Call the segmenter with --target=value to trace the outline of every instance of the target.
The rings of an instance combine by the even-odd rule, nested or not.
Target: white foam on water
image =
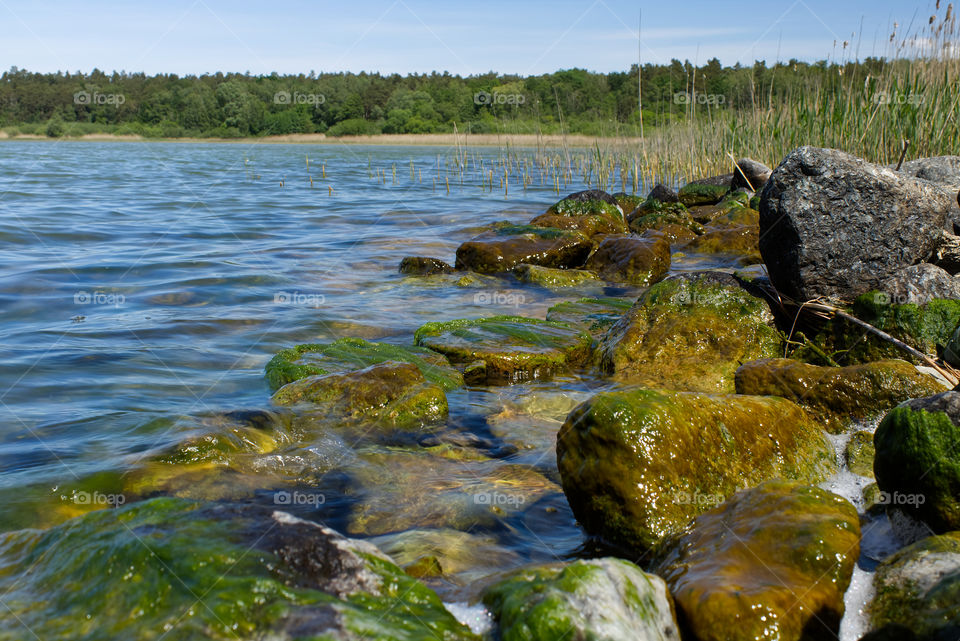
[[[829,436],[836,450],[839,471],[821,484],[821,488],[828,490],[850,501],[861,515],[861,539],[860,558],[854,569],[849,587],[844,595],[845,612],[840,624],[839,641],[856,641],[870,631],[868,608],[875,594],[874,569],[877,563],[902,547],[902,543],[895,536],[889,520],[885,515],[877,517],[864,516],[865,503],[863,489],[872,483],[873,479],[857,475],[850,471],[846,463],[845,449],[856,431],[875,432],[877,421],[866,423],[858,423],[842,434]]]
[[[492,614],[481,604],[470,605],[465,602],[456,602],[452,603],[443,603],[447,610],[460,622],[470,628],[473,633],[478,635],[482,635],[492,631],[494,624]]]

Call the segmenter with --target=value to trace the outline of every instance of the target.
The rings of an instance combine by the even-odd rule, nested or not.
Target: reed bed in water
[[[506,145],[496,148],[469,146],[468,137],[457,136],[458,142],[429,165],[410,163],[407,172],[393,163],[379,168],[371,157],[367,174],[380,185],[402,185],[408,181],[433,186],[434,191],[456,194],[466,188],[510,196],[522,195],[529,187],[547,188],[559,195],[585,187],[645,194],[657,181],[676,186],[690,180],[731,171],[732,157],[751,157],[773,167],[796,146],[809,145],[837,148],[878,163],[895,164],[908,140],[907,159],[960,153],[960,32],[953,4],[943,7],[937,2],[936,14],[925,18],[920,26],[894,24],[882,58],[857,63],[860,44],[836,43],[837,54],[823,63],[825,73],[799,82],[791,76],[791,65],[777,65],[768,86],[750,87],[751,105],[746,108],[729,108],[698,100],[698,79],[691,78],[688,106],[683,116],[657,128],[647,126],[642,140],[632,131],[613,138],[598,138],[590,148],[541,144],[525,147]],[[506,135],[532,132],[515,130],[505,121],[501,133]]]

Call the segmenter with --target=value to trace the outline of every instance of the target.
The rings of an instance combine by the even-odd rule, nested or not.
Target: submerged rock
[[[712,392],[733,392],[735,372],[740,362],[777,355],[781,340],[772,325],[773,317],[766,301],[753,295],[734,276],[717,272],[702,272],[669,278],[651,287],[637,302],[603,337],[597,351],[600,369],[622,381],[672,389]]]
[[[443,261],[435,258],[425,257],[404,257],[399,266],[399,272],[404,274],[417,275],[421,275],[446,274],[453,273],[454,269],[450,265]]]
[[[723,504],[697,517],[688,531],[680,537],[656,571],[665,578],[675,600],[680,621],[700,641],[752,641],[756,639],[794,640],[836,638],[844,611],[844,596],[859,554],[860,527],[857,511],[847,500],[817,487],[777,480],[738,493]]]
[[[736,166],[734,170],[731,185],[731,190],[746,189],[755,192],[760,192],[772,174],[772,169],[761,162],[746,158],[742,158],[736,161]]]
[[[389,361],[415,364],[428,381],[440,386],[445,390],[451,390],[461,386],[463,382],[460,373],[441,355],[428,349],[371,342],[356,338],[343,338],[328,344],[303,344],[277,353],[265,367],[267,380],[273,390],[300,379],[310,376],[349,372]]]
[[[600,393],[573,410],[558,434],[557,458],[564,491],[577,518],[588,533],[639,550],[654,548],[664,537],[680,531],[691,518],[723,501],[739,490],[776,477],[816,483],[836,469],[835,450],[826,435],[792,402],[777,397],[723,396],[639,389]]]
[[[538,285],[550,289],[559,289],[589,286],[602,287],[604,283],[591,271],[571,269],[556,269],[526,264],[520,264],[512,270],[514,274],[520,282]]]
[[[870,607],[870,623],[876,632],[868,638],[875,639],[921,640],[954,639],[960,635],[960,531],[938,536],[928,537],[895,553],[878,566],[875,576],[876,596]]]
[[[787,398],[803,406],[815,419],[824,423],[831,432],[839,433],[852,421],[872,418],[904,401],[944,391],[944,387],[934,378],[920,372],[912,365],[904,361],[892,360],[842,367],[822,367],[788,359],[764,359],[745,363],[735,372],[736,393],[758,395],[773,395]]]
[[[960,452],[957,448],[960,436],[960,392],[949,391],[928,397],[909,401],[888,413],[878,427],[874,439],[876,452],[874,470],[879,488],[891,498],[889,505],[923,521],[937,533],[960,529]]]
[[[23,627],[42,639],[118,638],[133,639],[229,639],[298,638],[353,639],[366,635],[385,640],[470,639],[476,638],[446,610],[437,595],[407,575],[370,544],[345,538],[329,528],[269,508],[192,502],[163,497],[113,510],[97,511],[46,531],[27,530],[5,534],[0,544],[5,609],[0,618],[8,630]]]
[[[945,225],[954,200],[953,194],[927,181],[910,178],[836,150],[802,147],[790,153],[776,169],[762,192],[760,226],[760,250],[775,286],[783,293],[801,302],[821,296],[849,300],[865,292],[876,289],[902,269],[924,261],[936,249],[939,232]]]
[[[567,565],[556,564],[526,568],[489,588],[482,599],[499,623],[500,637],[503,641],[578,639],[596,641],[620,641],[626,639],[641,639],[645,641],[679,641],[680,637],[669,595],[661,578],[644,572],[630,562],[612,558],[575,561]]]
[[[495,316],[486,318],[427,323],[415,332],[415,344],[443,353],[453,362],[466,365],[483,363],[472,368],[473,376],[467,376],[470,383],[505,384],[547,377],[583,363],[589,356],[592,340],[588,333],[566,324],[514,316]]]
[[[494,459],[462,457],[441,447],[409,450],[396,448],[364,448],[350,468],[352,502],[345,531],[352,535],[375,536],[418,528],[450,528],[467,532],[495,528],[505,519],[522,513],[542,498],[559,494],[560,487],[537,470],[525,465],[507,463]]]
[[[426,380],[418,368],[412,363],[385,362],[352,372],[310,376],[285,385],[273,394],[272,401],[278,405],[291,405],[297,403],[311,403],[314,411],[322,411],[325,415],[350,420],[362,420],[384,426],[406,428],[438,423],[446,418],[448,411],[447,399],[442,388]]]
[[[583,265],[592,247],[589,238],[581,232],[529,225],[506,225],[480,235],[460,245],[456,254],[456,269],[461,270],[471,270],[485,274],[506,272],[523,263],[555,268],[576,268]]]
[[[582,298],[576,301],[565,301],[549,308],[545,317],[549,321],[568,323],[573,326],[581,328],[596,338],[600,337],[632,307],[634,299],[612,298]]]
[[[591,255],[585,265],[586,269],[595,271],[599,277],[607,281],[627,283],[638,286],[646,286],[663,279],[670,267],[670,244],[661,234],[642,238],[626,236],[605,238]]]

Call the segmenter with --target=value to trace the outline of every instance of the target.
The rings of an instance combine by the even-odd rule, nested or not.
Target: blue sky
[[[725,64],[786,60],[846,59],[858,55],[883,55],[895,21],[903,32],[909,23],[924,24],[933,11],[933,0],[754,0],[750,2],[586,0],[457,2],[428,0],[382,0],[349,2],[180,0],[141,2],[0,0],[0,69],[16,66],[34,71],[119,70],[186,74],[221,71],[298,73],[311,71],[448,72],[468,75],[492,70],[527,75],[577,67],[604,72],[627,69],[638,57],[637,25],[642,12],[642,55],[644,62],[668,63],[671,58],[703,62],[716,56]],[[845,39],[852,43],[845,53],[841,45]]]

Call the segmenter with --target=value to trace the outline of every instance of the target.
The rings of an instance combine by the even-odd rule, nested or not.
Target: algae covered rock
[[[568,324],[514,316],[495,316],[481,319],[465,319],[427,323],[415,332],[415,343],[442,353],[455,363],[470,364],[482,362],[482,375],[471,379],[474,383],[503,384],[548,377],[583,363],[589,356],[592,340],[589,334]]]
[[[573,217],[599,215],[625,223],[624,213],[615,197],[601,190],[586,190],[569,195],[549,208],[546,214]]]
[[[715,272],[705,272],[672,277],[653,285],[622,318],[603,337],[597,351],[597,360],[602,371],[624,381],[669,389],[711,392],[734,392],[734,372],[741,362],[778,355],[781,340],[772,325],[773,317],[766,301],[750,293],[743,284],[731,275]]]
[[[600,393],[572,411],[558,434],[557,458],[564,491],[577,518],[588,533],[642,550],[656,546],[665,536],[678,532],[693,517],[745,488],[775,477],[818,483],[836,469],[835,450],[823,431],[794,403],[777,397],[721,396],[683,392],[666,392],[639,388],[623,391]]]
[[[873,433],[864,430],[860,430],[852,434],[850,440],[845,447],[844,455],[849,470],[855,474],[873,479],[873,466],[875,455],[875,450],[873,440]]]
[[[399,273],[414,275],[419,275],[448,274],[453,273],[453,269],[450,265],[443,261],[435,258],[425,257],[406,257],[401,260],[399,267]]]
[[[680,536],[656,572],[665,579],[675,600],[679,619],[698,641],[751,641],[757,639],[790,640],[836,638],[844,611],[843,598],[859,554],[860,527],[857,511],[848,501],[823,489],[775,479],[737,494],[723,504],[697,517],[687,532]]]
[[[291,382],[310,376],[350,372],[388,361],[411,363],[417,366],[426,379],[440,386],[445,390],[450,390],[461,386],[463,382],[460,373],[441,355],[429,349],[372,342],[357,338],[343,338],[328,344],[303,344],[277,353],[268,363],[265,368],[267,380],[274,391]]]
[[[591,271],[571,269],[556,269],[526,264],[521,264],[513,269],[513,273],[520,282],[538,285],[550,289],[558,289],[595,286],[602,287],[604,283]]]
[[[817,420],[822,422],[833,432],[840,431],[853,420],[872,418],[904,401],[944,391],[944,387],[934,378],[920,372],[911,364],[898,360],[880,361],[844,367],[823,367],[789,359],[764,359],[746,363],[737,370],[735,380],[737,393],[744,394],[781,396],[800,404]]]
[[[960,529],[960,451],[957,447],[960,437],[960,392],[948,391],[931,397],[909,401],[889,412],[877,428],[874,439],[875,449],[874,471],[879,488],[890,497],[889,504],[926,523],[937,533]]]
[[[291,405],[297,403],[310,403],[327,415],[346,419],[375,421],[388,426],[409,427],[439,422],[446,418],[448,411],[447,399],[442,388],[428,381],[414,364],[389,361],[352,372],[310,376],[285,385],[273,395],[272,400],[276,405]]]
[[[355,639],[366,636],[384,640],[473,639],[473,635],[446,610],[437,595],[407,575],[370,544],[345,538],[332,530],[270,508],[190,502],[178,499],[161,498],[79,517],[46,531],[26,530],[5,534],[0,542],[1,583],[6,607],[0,615],[3,629],[34,632],[31,638],[56,639],[239,639],[294,638]]]
[[[627,283],[638,286],[646,286],[663,279],[670,267],[670,244],[661,234],[648,237],[606,237],[590,256],[585,265],[586,269],[595,271],[599,277],[607,281]]]
[[[549,321],[562,322],[567,323],[585,330],[595,337],[601,336],[630,309],[634,301],[630,299],[614,298],[582,298],[576,301],[566,301],[550,307],[545,318]]]
[[[875,578],[876,596],[870,607],[870,622],[874,630],[889,633],[891,639],[952,639],[960,636],[960,532],[951,532],[943,535],[927,537],[895,553],[877,567]]]
[[[921,305],[910,303],[898,304],[887,292],[873,291],[857,297],[848,311],[855,317],[868,323],[926,354],[938,354],[938,346],[947,345],[960,323],[960,300],[937,299]],[[866,330],[841,319],[837,318],[807,333],[811,340],[828,352],[841,352],[847,363],[866,362],[888,358],[902,358],[905,353],[889,342],[880,339]]]
[[[503,225],[461,244],[456,253],[456,269],[461,270],[470,270],[485,274],[506,272],[523,263],[555,268],[576,268],[583,265],[592,247],[589,237],[577,231],[527,225]]]
[[[733,175],[730,175],[730,180],[727,180],[722,184],[711,184],[707,181],[696,181],[686,184],[679,190],[678,195],[680,202],[688,207],[706,205],[711,205],[719,202],[730,190],[730,181]]]
[[[619,641],[625,639],[640,639],[652,641],[680,641],[670,597],[661,578],[644,572],[630,562],[612,558],[602,558],[527,568],[487,589],[482,599],[499,623],[502,641],[551,641],[561,639],[600,641]]]

